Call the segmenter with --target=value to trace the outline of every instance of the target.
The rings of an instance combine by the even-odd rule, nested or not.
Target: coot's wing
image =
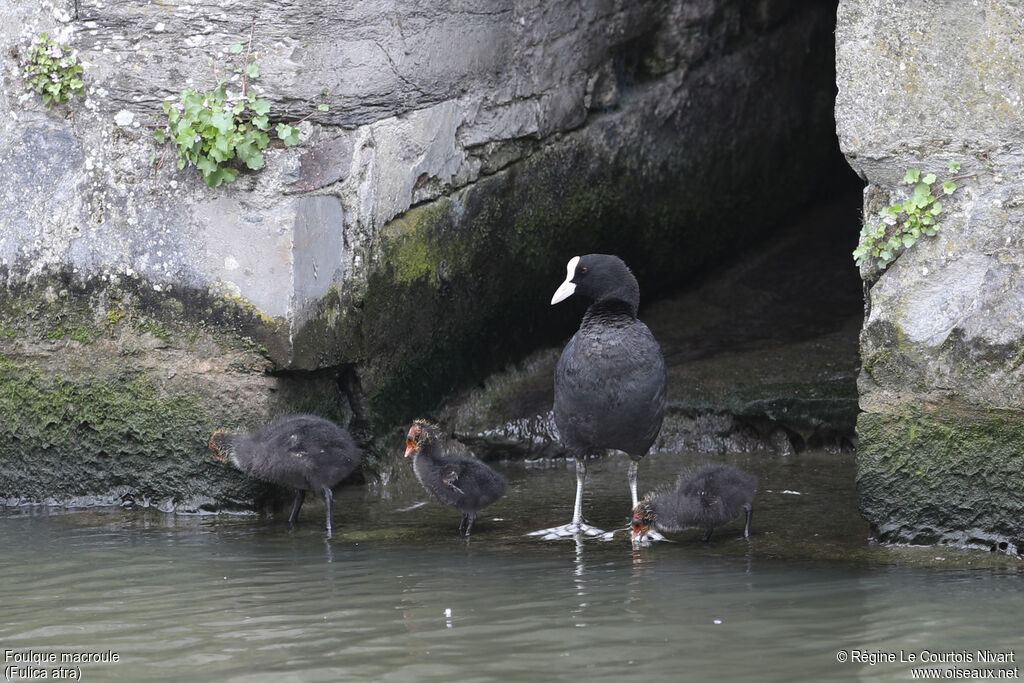
[[[464,494],[464,491],[456,485],[460,475],[456,469],[452,469],[442,476],[443,483],[459,494]]]

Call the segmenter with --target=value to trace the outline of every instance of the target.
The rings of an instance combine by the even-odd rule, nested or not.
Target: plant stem
[[[256,15],[254,14],[251,18],[250,34],[244,63],[242,73],[242,96],[245,97],[248,93],[248,76],[246,72],[246,68],[249,64],[251,60],[252,44],[253,43]]]

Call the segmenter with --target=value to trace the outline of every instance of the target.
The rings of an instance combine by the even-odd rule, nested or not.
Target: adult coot
[[[461,511],[462,515],[458,533],[467,537],[481,509],[495,502],[505,494],[506,484],[502,477],[481,461],[442,453],[438,427],[422,419],[416,419],[407,432],[405,457],[413,456],[413,470],[424,488],[443,504]]]
[[[297,493],[288,523],[294,524],[304,501],[306,491],[322,491],[326,507],[326,525],[328,538],[332,532],[333,488],[353,471],[361,462],[362,454],[346,431],[328,420],[313,415],[295,415],[282,418],[251,433],[237,435],[218,430],[209,439],[208,447],[219,460],[230,462],[248,475],[267,481],[295,488]]]
[[[666,406],[666,373],[664,359],[658,343],[646,325],[637,318],[640,286],[624,262],[615,255],[592,254],[569,259],[565,280],[553,295],[552,304],[556,304],[577,293],[591,301],[578,330],[565,347],[557,365],[554,378],[554,418],[563,442],[575,460],[577,481],[573,518],[570,524],[533,533],[550,538],[559,538],[578,534],[601,535],[602,531],[585,523],[582,518],[582,498],[586,475],[586,457],[613,448],[629,454],[628,480],[633,506],[637,504],[637,463],[645,455],[660,431]]]
[[[715,527],[726,524],[745,512],[744,538],[749,537],[752,513],[752,501],[757,481],[753,475],[727,465],[709,465],[698,470],[693,474],[680,476],[675,490],[649,494],[634,507],[632,519],[632,535],[634,543],[642,542],[652,526],[663,532],[673,532],[692,527],[705,529],[704,542],[709,540]]]

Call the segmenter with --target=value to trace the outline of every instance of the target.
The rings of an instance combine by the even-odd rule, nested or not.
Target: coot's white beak
[[[566,279],[558,288],[554,294],[551,301],[552,306],[566,299],[574,293],[576,288],[576,284],[572,282],[580,257],[576,256],[568,261],[567,266],[567,275]]]

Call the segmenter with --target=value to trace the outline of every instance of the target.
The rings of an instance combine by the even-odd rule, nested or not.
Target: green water
[[[340,490],[336,497],[335,536],[328,542],[322,531],[322,508],[310,505],[293,531],[284,523],[288,510],[268,515],[169,515],[157,511],[9,509],[0,514],[1,647],[9,680],[26,680],[26,665],[52,674],[61,664],[24,665],[14,659],[105,657],[108,661],[63,665],[90,681],[783,681],[910,680],[913,668],[1014,668],[1016,663],[978,664],[979,650],[1016,656],[1024,607],[1019,560],[1000,555],[936,548],[884,548],[871,545],[855,507],[852,456],[807,453],[787,458],[745,456],[726,459],[759,475],[752,539],[742,541],[740,522],[718,530],[709,545],[700,544],[698,530],[678,535],[677,540],[634,552],[624,534],[614,541],[546,542],[524,537],[525,532],[568,521],[575,477],[570,465],[498,465],[511,484],[508,497],[483,513],[468,544],[454,536],[460,516],[429,501],[410,476],[383,485]],[[584,514],[604,529],[625,525],[628,506],[624,459],[612,457],[593,462]],[[691,456],[661,454],[643,461],[640,486],[669,481]],[[919,658],[971,655],[974,662],[921,663]],[[877,660],[902,656],[919,662]]]

